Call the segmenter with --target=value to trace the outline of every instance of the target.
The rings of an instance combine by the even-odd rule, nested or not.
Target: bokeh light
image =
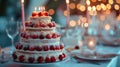
[[[110,30],[110,25],[108,24],[105,25],[105,30]]]
[[[116,0],[116,3],[120,4],[120,0]]]
[[[101,6],[99,5],[96,6],[97,11],[100,11],[101,10]]]
[[[111,9],[111,5],[109,4],[107,4],[106,7],[107,9]]]
[[[96,2],[96,0],[91,0],[92,2]]]
[[[86,4],[89,5],[90,5],[90,0],[86,0]]]
[[[108,8],[106,11],[106,14],[110,14],[111,12]]]
[[[88,11],[91,11],[92,10],[91,6],[88,6]]]
[[[77,4],[77,9],[79,9],[81,5],[82,4]]]
[[[71,20],[69,24],[71,27],[75,27],[76,26],[76,22],[73,20]]]
[[[49,9],[48,11],[50,15],[52,15],[56,12],[52,9]]]
[[[79,9],[80,9],[80,11],[84,12],[86,9],[87,8],[83,5],[81,5]]]
[[[68,13],[66,9],[64,12],[64,16],[68,16]]]
[[[113,4],[115,2],[112,0],[108,0],[109,5],[110,4]]]
[[[119,10],[119,5],[117,4],[115,4],[114,7],[115,10]]]
[[[90,25],[88,23],[84,23],[84,27],[88,28],[87,27]]]
[[[75,9],[75,3],[70,3],[70,6],[69,4],[70,9]]]

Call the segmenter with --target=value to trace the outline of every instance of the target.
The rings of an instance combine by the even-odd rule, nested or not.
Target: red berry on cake
[[[23,49],[25,50],[29,50],[29,45],[26,45],[26,47],[25,45]]]
[[[46,56],[45,61],[47,63],[51,62],[51,60],[48,56],[47,58]]]
[[[58,37],[57,34],[53,33],[55,34],[52,34],[52,38],[57,38]]]
[[[21,33],[21,37],[25,38],[23,37],[25,37],[25,33]]]
[[[42,46],[36,46],[36,50],[38,51],[42,51]]]
[[[56,25],[56,23],[55,22],[52,23],[53,25],[54,28]]]
[[[37,63],[42,63],[44,60],[42,56],[38,57],[37,61],[39,62]]]
[[[60,47],[59,46],[55,46],[56,51],[57,50],[60,50]]]
[[[53,55],[51,58],[51,62],[56,62],[56,59]]]
[[[42,12],[40,12],[39,11],[38,16],[43,16]]]
[[[59,60],[63,60],[63,56],[61,55],[59,55]]]
[[[43,14],[44,16],[48,16],[50,14],[48,12],[44,11]]]
[[[35,49],[35,47],[34,46],[30,46],[29,49],[30,51],[34,51]]]
[[[50,50],[55,50],[55,48],[52,44],[50,47]]]
[[[50,48],[46,45],[45,47],[44,45],[44,51],[48,51],[49,49]]]
[[[18,50],[19,48],[19,50],[23,48],[23,45],[19,45]]]
[[[33,39],[37,39],[39,36],[37,34],[33,34],[32,37]]]
[[[33,12],[32,15],[32,17],[34,17],[38,15],[38,13],[37,12]]]
[[[66,56],[65,52],[64,54],[63,52],[63,58],[67,57]]]
[[[30,27],[28,26],[30,26],[30,22],[26,22],[25,25],[26,26]]]
[[[75,49],[79,49],[79,46],[77,45],[76,44]]]
[[[40,27],[46,27],[46,24],[44,23],[40,23]]]
[[[24,55],[20,55],[22,56],[19,56],[19,60],[20,62],[24,62],[25,58]]]
[[[24,39],[29,39],[30,37],[29,33],[28,35],[27,33],[24,37],[26,38]]]
[[[60,44],[60,49],[63,49],[64,47],[64,45]]]
[[[17,56],[14,52],[12,55],[14,60],[17,59]]]
[[[51,39],[52,36],[49,34],[47,34],[46,37],[47,39]]]
[[[35,59],[33,57],[29,57],[28,60],[29,63],[33,63]]]
[[[39,37],[40,39],[44,39],[45,38],[44,35],[40,35]]]
[[[50,23],[48,25],[50,28],[54,26],[52,25],[54,24]]]
[[[16,49],[20,48],[19,47],[19,44],[15,45]]]
[[[35,29],[36,28],[39,27],[39,26],[38,22],[37,24],[34,24]]]

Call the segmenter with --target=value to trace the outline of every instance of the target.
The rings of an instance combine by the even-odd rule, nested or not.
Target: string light
[[[119,10],[119,5],[117,4],[115,4],[114,7],[115,10]]]
[[[73,20],[71,20],[69,24],[72,28],[73,27],[76,26],[76,22]]]
[[[90,1],[88,0],[86,2],[87,5],[90,5]]]
[[[77,9],[79,9],[81,5],[82,4],[77,4]]]
[[[116,3],[120,4],[120,0],[116,0]]]
[[[105,25],[105,30],[110,30],[110,25],[108,24]]]
[[[110,4],[113,4],[115,2],[112,0],[108,0],[109,5]]]
[[[100,11],[101,10],[101,6],[99,5],[96,6],[97,11]]]
[[[91,6],[88,6],[88,11],[91,11],[92,10]]]
[[[107,9],[111,9],[111,5],[109,4],[107,4],[106,7]]]
[[[70,9],[75,9],[75,3],[70,3]]]
[[[49,9],[48,11],[50,15],[52,15],[56,12],[52,9]]]
[[[83,13],[86,9],[84,5],[81,5],[80,8],[80,9]]]
[[[92,2],[96,2],[96,0],[91,0]]]

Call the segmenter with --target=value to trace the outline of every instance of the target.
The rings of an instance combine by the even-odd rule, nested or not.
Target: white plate
[[[76,51],[74,51],[71,53],[73,57],[74,55],[80,59],[86,60],[97,61],[105,61],[110,60],[115,57],[114,55],[113,57],[108,55],[112,54],[114,53],[103,53],[105,54],[101,53],[97,53],[100,54],[96,56],[92,55],[88,52],[83,53],[85,54],[84,56],[80,50]],[[103,56],[104,54],[104,58]],[[105,57],[106,56],[108,57]]]

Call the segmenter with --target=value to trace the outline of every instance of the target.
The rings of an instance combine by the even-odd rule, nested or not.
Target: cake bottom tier
[[[33,53],[21,52],[17,51],[13,53],[13,60],[16,62],[29,63],[48,63],[60,61],[64,60],[66,58],[66,54],[64,52],[60,52],[46,53]]]

